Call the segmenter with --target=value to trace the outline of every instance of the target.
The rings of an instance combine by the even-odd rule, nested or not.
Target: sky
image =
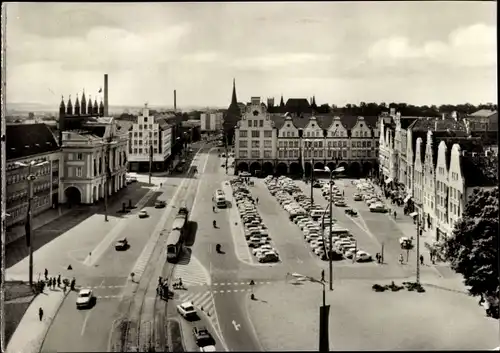
[[[374,102],[402,102],[419,105],[497,102],[496,41],[496,2],[382,2],[323,2],[103,3],[6,3],[6,37],[7,103],[38,103],[58,106],[62,96],[74,99],[85,89],[86,95],[100,99],[104,73],[109,74],[109,105],[142,105],[147,102],[152,106],[173,106],[173,89],[177,90],[177,106],[227,107],[231,101],[232,84],[235,77],[238,101],[248,102],[252,96],[280,99],[315,97],[316,103],[342,106],[347,103]]]

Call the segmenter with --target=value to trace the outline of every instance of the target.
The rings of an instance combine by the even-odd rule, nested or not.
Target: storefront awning
[[[413,212],[411,213],[410,214],[411,217],[416,217],[418,214],[418,212]]]
[[[409,195],[405,197],[404,202],[405,203],[407,203],[412,197],[413,196]]]
[[[394,180],[391,178],[387,178],[389,179],[386,179],[385,183],[388,184],[392,182]]]

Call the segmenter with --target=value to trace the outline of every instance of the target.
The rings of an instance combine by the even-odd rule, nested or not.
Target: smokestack
[[[174,90],[174,112],[176,112],[176,90]]]
[[[103,116],[106,117],[110,116],[109,115],[108,94],[108,74],[104,74],[104,112]]]

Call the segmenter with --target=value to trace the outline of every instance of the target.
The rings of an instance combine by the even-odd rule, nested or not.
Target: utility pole
[[[151,185],[152,171],[153,153],[153,147],[150,143],[149,150],[149,185]]]
[[[417,231],[416,250],[416,258],[417,262],[416,271],[416,283],[419,284],[420,284],[420,212],[417,217]]]
[[[109,174],[109,145],[107,142],[105,149],[105,156],[104,160],[105,164],[105,188],[104,193],[105,213],[105,222],[108,222],[108,203],[107,203],[109,188],[108,184]]]
[[[333,245],[332,234],[333,212],[332,205],[333,183],[333,170],[331,170],[330,172],[330,176],[329,199],[329,216],[330,220],[329,229],[329,244],[330,248],[329,255],[329,288],[331,292],[333,289]]]
[[[26,239],[29,252],[29,283],[31,287],[33,284],[33,257],[32,222],[32,215],[33,209],[32,205],[33,197],[33,182],[37,177],[32,172],[32,168],[41,166],[50,163],[47,161],[37,163],[34,161],[29,162],[31,163],[25,164],[20,162],[16,162],[15,164],[22,167],[28,167],[28,174],[27,178],[28,182],[28,196],[29,194],[28,203],[28,209],[27,218],[25,226],[26,235]]]

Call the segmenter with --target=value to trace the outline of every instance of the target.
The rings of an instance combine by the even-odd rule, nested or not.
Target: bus
[[[178,260],[182,249],[182,242],[183,238],[180,230],[176,229],[172,230],[167,240],[167,261],[171,263],[177,263]]]
[[[212,199],[218,208],[226,208],[227,206],[226,198],[224,192],[221,190],[216,190]]]

